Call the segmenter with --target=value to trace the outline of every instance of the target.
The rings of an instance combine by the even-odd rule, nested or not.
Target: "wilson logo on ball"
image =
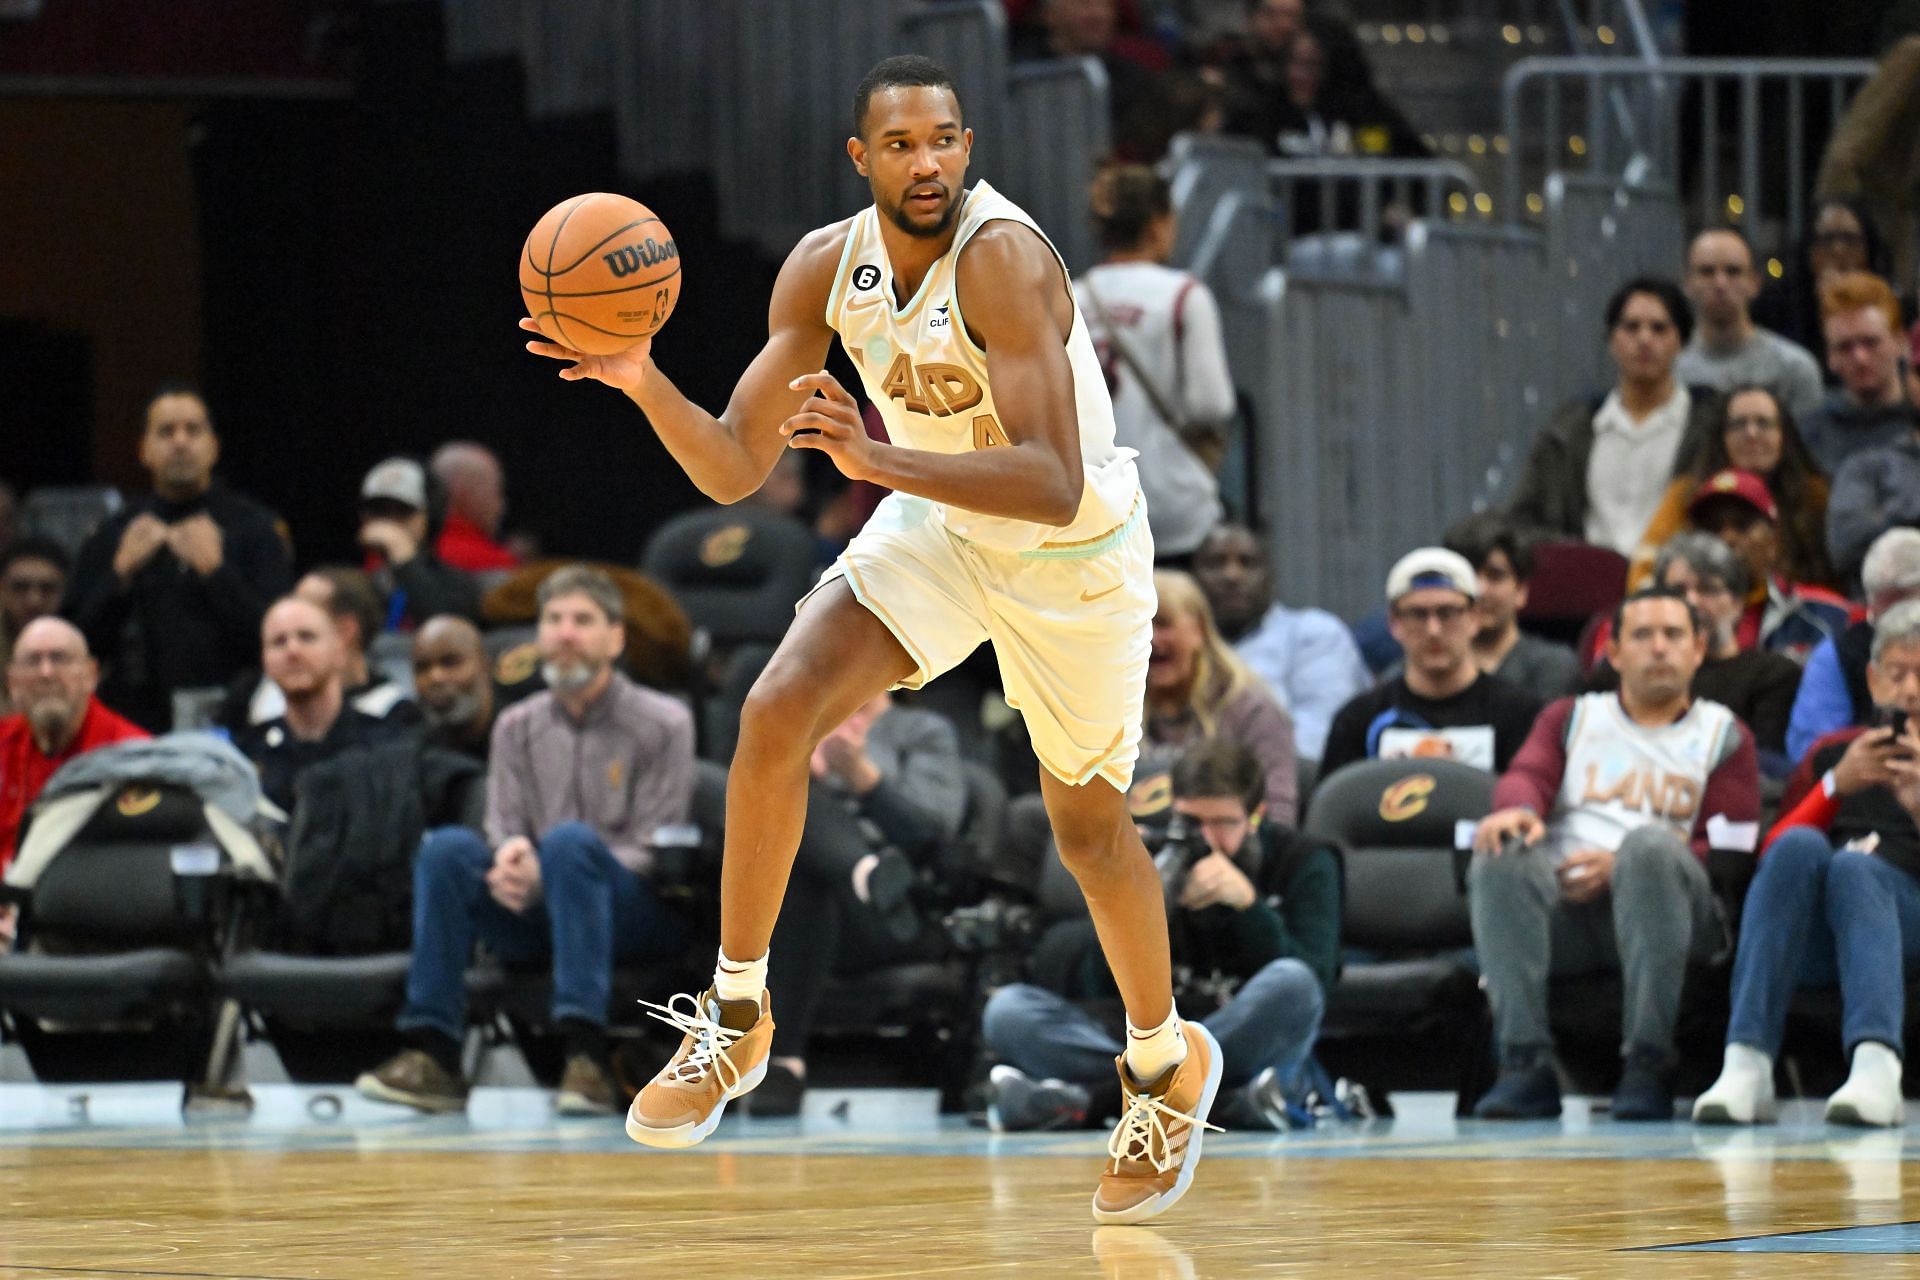
[[[625,246],[603,255],[602,259],[617,278],[623,278],[646,267],[677,258],[677,247],[674,241],[668,240],[663,244],[649,237],[643,244],[636,246]]]

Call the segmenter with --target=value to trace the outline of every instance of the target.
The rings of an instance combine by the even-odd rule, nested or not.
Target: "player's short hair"
[[[1609,336],[1620,323],[1626,306],[1633,296],[1645,294],[1654,298],[1662,304],[1677,331],[1683,345],[1691,340],[1694,324],[1692,308],[1680,286],[1671,280],[1662,277],[1646,276],[1633,279],[1622,285],[1610,298],[1605,309],[1606,330]]]
[[[864,138],[866,117],[872,95],[879,90],[897,87],[922,87],[945,88],[953,97],[958,108],[959,98],[951,75],[943,65],[923,55],[896,55],[882,60],[869,71],[856,88],[853,103],[853,125],[855,136]]]

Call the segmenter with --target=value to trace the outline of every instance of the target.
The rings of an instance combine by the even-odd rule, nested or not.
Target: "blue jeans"
[[[554,1019],[574,1018],[605,1025],[614,962],[664,958],[678,953],[686,944],[686,925],[660,902],[648,881],[623,867],[592,828],[577,822],[555,826],[538,840],[537,851],[541,872],[541,898],[522,915],[509,911],[492,898],[484,881],[494,854],[479,833],[464,827],[441,827],[426,835],[414,867],[414,937],[405,1004],[396,1024],[403,1030],[427,1028],[461,1040],[465,1026],[465,971],[477,940],[509,967],[552,961]]]
[[[1727,1039],[1777,1056],[1791,998],[1796,988],[1840,984],[1843,1006],[1842,1041],[1848,1056],[1863,1041],[1878,1041],[1903,1054],[1904,967],[1920,958],[1920,882],[1875,855],[1833,849],[1823,832],[1800,826],[1783,834],[1766,852],[1748,892],[1732,982],[1732,1013]]]
[[[1252,976],[1224,1007],[1201,1020],[1222,1047],[1222,1087],[1242,1086],[1268,1067],[1277,1067],[1283,1076],[1307,1058],[1317,1035],[1325,1000],[1313,972],[1297,959],[1274,960]],[[1051,991],[1031,984],[1014,984],[994,993],[983,1013],[983,1033],[994,1058],[1036,1078],[1057,1078],[1083,1085],[1099,1085],[1112,1075],[1123,1043],[1078,1005]]]

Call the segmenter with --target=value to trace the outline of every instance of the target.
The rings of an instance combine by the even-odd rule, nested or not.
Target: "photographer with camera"
[[[1887,611],[1877,622],[1867,673],[1873,725],[1843,729],[1820,739],[1789,781],[1782,817],[1770,833],[1747,896],[1732,982],[1732,1009],[1722,1074],[1693,1108],[1695,1122],[1746,1124],[1775,1119],[1774,1067],[1793,993],[1801,986],[1840,985],[1843,1009],[1842,1042],[1851,1064],[1850,1077],[1827,1101],[1828,1123],[1892,1127],[1902,1123],[1904,968],[1920,957],[1920,723],[1920,602],[1908,600]]]
[[[1338,963],[1341,872],[1336,850],[1261,819],[1266,775],[1257,759],[1244,746],[1212,738],[1187,749],[1171,770],[1171,812],[1158,836],[1145,832],[1167,890],[1177,1000],[1182,1008],[1209,1011],[1201,1019],[1223,1048],[1223,1095],[1212,1116],[1230,1127],[1284,1128],[1283,1084],[1310,1053]],[[983,1013],[984,1037],[996,1062],[989,1080],[989,1122],[999,1130],[1066,1128],[1118,1113],[1122,1018],[1088,919],[1056,923],[1039,949],[1065,959],[1057,991],[1033,984],[1010,985],[993,994]]]

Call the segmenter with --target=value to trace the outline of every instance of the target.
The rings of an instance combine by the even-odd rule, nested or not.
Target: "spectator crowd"
[[[1475,1107],[1488,1120],[1558,1115],[1554,980],[1617,973],[1622,989],[1614,1118],[1671,1118],[1689,973],[1717,972],[1730,1009],[1720,1074],[1694,1105],[1701,1122],[1766,1121],[1794,991],[1838,984],[1846,1079],[1826,1105],[1830,1120],[1878,1126],[1900,1121],[1906,963],[1920,956],[1920,442],[1904,308],[1863,205],[1821,203],[1806,250],[1771,287],[1738,227],[1704,229],[1668,275],[1629,279],[1588,323],[1612,361],[1611,384],[1545,412],[1508,502],[1470,513],[1391,565],[1375,617],[1347,620],[1283,597],[1272,544],[1222,480],[1240,425],[1218,305],[1202,282],[1169,265],[1177,232],[1171,191],[1151,164],[1180,130],[1240,132],[1282,156],[1423,154],[1421,140],[1376,86],[1350,28],[1300,0],[1187,0],[1177,32],[1132,0],[1009,0],[1015,58],[1098,57],[1112,85],[1116,152],[1090,196],[1105,259],[1076,278],[1076,296],[1105,367],[1121,442],[1137,451],[1160,563],[1133,806],[1164,882],[1181,995],[1222,1044],[1229,1124],[1298,1124],[1346,967],[1347,849],[1316,822],[1316,797],[1376,762],[1445,761],[1484,778],[1490,797],[1458,852],[1473,949],[1493,1021],[1495,1077]],[[509,477],[490,450],[470,440],[372,462],[357,492],[358,564],[303,565],[271,505],[222,484],[215,407],[189,385],[167,385],[147,402],[137,456],[150,481],[68,542],[35,526],[33,497],[0,486],[0,871],[27,845],[43,790],[76,758],[216,735],[254,767],[259,829],[283,870],[283,908],[258,934],[262,945],[317,956],[407,952],[398,1052],[364,1065],[362,1093],[424,1110],[460,1110],[470,1094],[470,968],[477,958],[550,980],[540,1034],[558,1047],[557,1110],[612,1115],[632,1092],[622,982],[710,949],[712,833],[698,797],[727,764],[727,722],[766,654],[721,601],[779,528],[819,567],[857,526],[871,493],[811,497],[800,454],[784,460],[752,516],[705,511],[682,595],[625,566],[535,559],[529,539],[503,530]],[[960,969],[985,1002],[957,1002],[991,1063],[974,1085],[990,1124],[1018,1130],[1103,1121],[1118,1043],[1114,986],[1034,796],[1038,766],[989,673],[966,664],[939,690],[886,695],[856,710],[819,745],[773,973],[781,1014],[756,1114],[792,1114],[818,1069],[836,987],[884,972]],[[1593,607],[1572,621],[1532,610],[1534,588],[1575,575]],[[0,907],[5,943],[36,946],[29,896]]]

